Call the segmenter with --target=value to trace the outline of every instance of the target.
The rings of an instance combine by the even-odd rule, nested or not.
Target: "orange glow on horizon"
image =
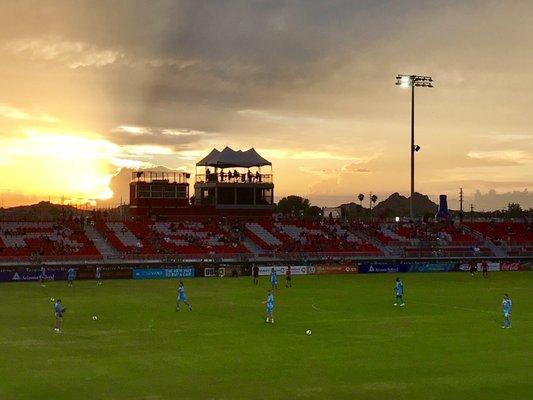
[[[78,133],[66,133],[53,131],[26,129],[21,134],[11,138],[0,140],[0,188],[2,192],[15,193],[39,197],[76,199],[78,203],[91,203],[98,199],[108,199],[112,197],[113,193],[109,187],[110,179],[117,169],[108,161],[119,152],[118,146],[90,134]]]

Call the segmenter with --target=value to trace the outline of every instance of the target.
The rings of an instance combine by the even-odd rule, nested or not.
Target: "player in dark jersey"
[[[288,266],[285,272],[286,280],[286,288],[292,287],[292,275],[291,266]]]
[[[469,261],[469,270],[472,277],[474,276],[474,275],[477,271],[477,265],[476,261],[472,259],[472,260]]]
[[[254,265],[252,269],[252,271],[253,281],[254,285],[258,285],[259,281],[259,267],[256,265]]]
[[[483,260],[481,264],[483,277],[488,277],[488,264],[486,260]]]

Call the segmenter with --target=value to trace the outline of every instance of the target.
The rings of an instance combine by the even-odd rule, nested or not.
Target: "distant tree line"
[[[321,208],[310,203],[309,199],[295,195],[290,195],[280,199],[275,208],[275,212],[296,217],[311,218],[323,217],[323,213]],[[459,211],[455,210],[450,210],[453,217],[460,217],[465,220],[472,218],[499,219],[529,219],[533,218],[533,209],[523,210],[519,203],[509,203],[506,209],[491,211],[464,211],[462,217]],[[351,203],[340,205],[343,218],[350,219],[368,219],[371,215],[370,209],[362,206],[362,204]],[[398,216],[403,216],[406,212],[403,207],[396,209],[386,206],[373,212],[373,217],[379,219],[390,218]],[[434,217],[435,213],[426,211],[420,216],[428,220]]]
[[[314,218],[322,216],[322,209],[319,207],[310,205],[310,201],[307,199],[299,196],[293,195],[289,195],[291,196],[283,197],[277,204],[275,210],[278,213],[298,217],[303,217]]]

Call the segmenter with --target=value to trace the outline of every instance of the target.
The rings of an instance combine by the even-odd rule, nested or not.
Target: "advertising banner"
[[[409,265],[409,272],[444,272],[453,271],[455,268],[455,263],[414,263]]]
[[[259,275],[270,275],[272,268],[274,268],[276,272],[277,275],[285,275],[285,272],[287,268],[287,266],[259,266]],[[307,273],[307,266],[303,266],[301,265],[295,266],[291,265],[291,271],[292,275],[306,275]]]
[[[488,271],[500,271],[500,264],[499,262],[489,261],[491,262],[487,262],[488,266]],[[459,270],[464,271],[470,271],[470,265],[467,263],[463,263],[458,266]],[[482,270],[482,262],[477,262],[476,265],[477,271],[481,272]]]
[[[319,265],[308,266],[307,270],[308,274],[354,274],[358,273],[358,266],[355,264],[346,265],[332,264],[323,264]]]
[[[0,272],[0,281],[39,281],[40,271],[36,270],[17,270],[15,271],[8,271]],[[66,271],[56,270],[49,270],[47,269],[46,273],[45,280],[66,280]]]
[[[195,273],[194,267],[182,267],[180,268],[164,268],[142,269],[137,269],[137,268],[133,270],[133,279],[164,279],[181,278],[185,278],[194,277]]]
[[[225,276],[226,272],[226,268],[224,267],[204,267],[203,270],[203,276],[206,277],[221,277]]]
[[[243,271],[243,267],[240,265],[225,265],[224,268],[224,276],[227,277],[236,277],[244,275]]]
[[[533,261],[524,261],[520,263],[521,265],[521,269],[524,270],[533,270]]]
[[[197,272],[196,272],[198,276],[211,277],[230,277],[247,276],[251,275],[251,268],[240,264],[236,265],[226,264],[219,265],[205,266],[198,267]]]
[[[132,268],[130,267],[122,267],[118,268],[102,269],[102,278],[105,279],[132,279]]]
[[[517,262],[501,262],[500,266],[500,270],[503,271],[518,271],[522,270],[522,266],[521,263]]]
[[[363,263],[358,265],[358,273],[398,273],[409,272],[410,264],[392,263]]]

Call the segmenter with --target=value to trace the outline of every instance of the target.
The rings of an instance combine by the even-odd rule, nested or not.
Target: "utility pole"
[[[474,216],[474,205],[472,204],[470,204],[470,216],[471,222],[473,222]]]

